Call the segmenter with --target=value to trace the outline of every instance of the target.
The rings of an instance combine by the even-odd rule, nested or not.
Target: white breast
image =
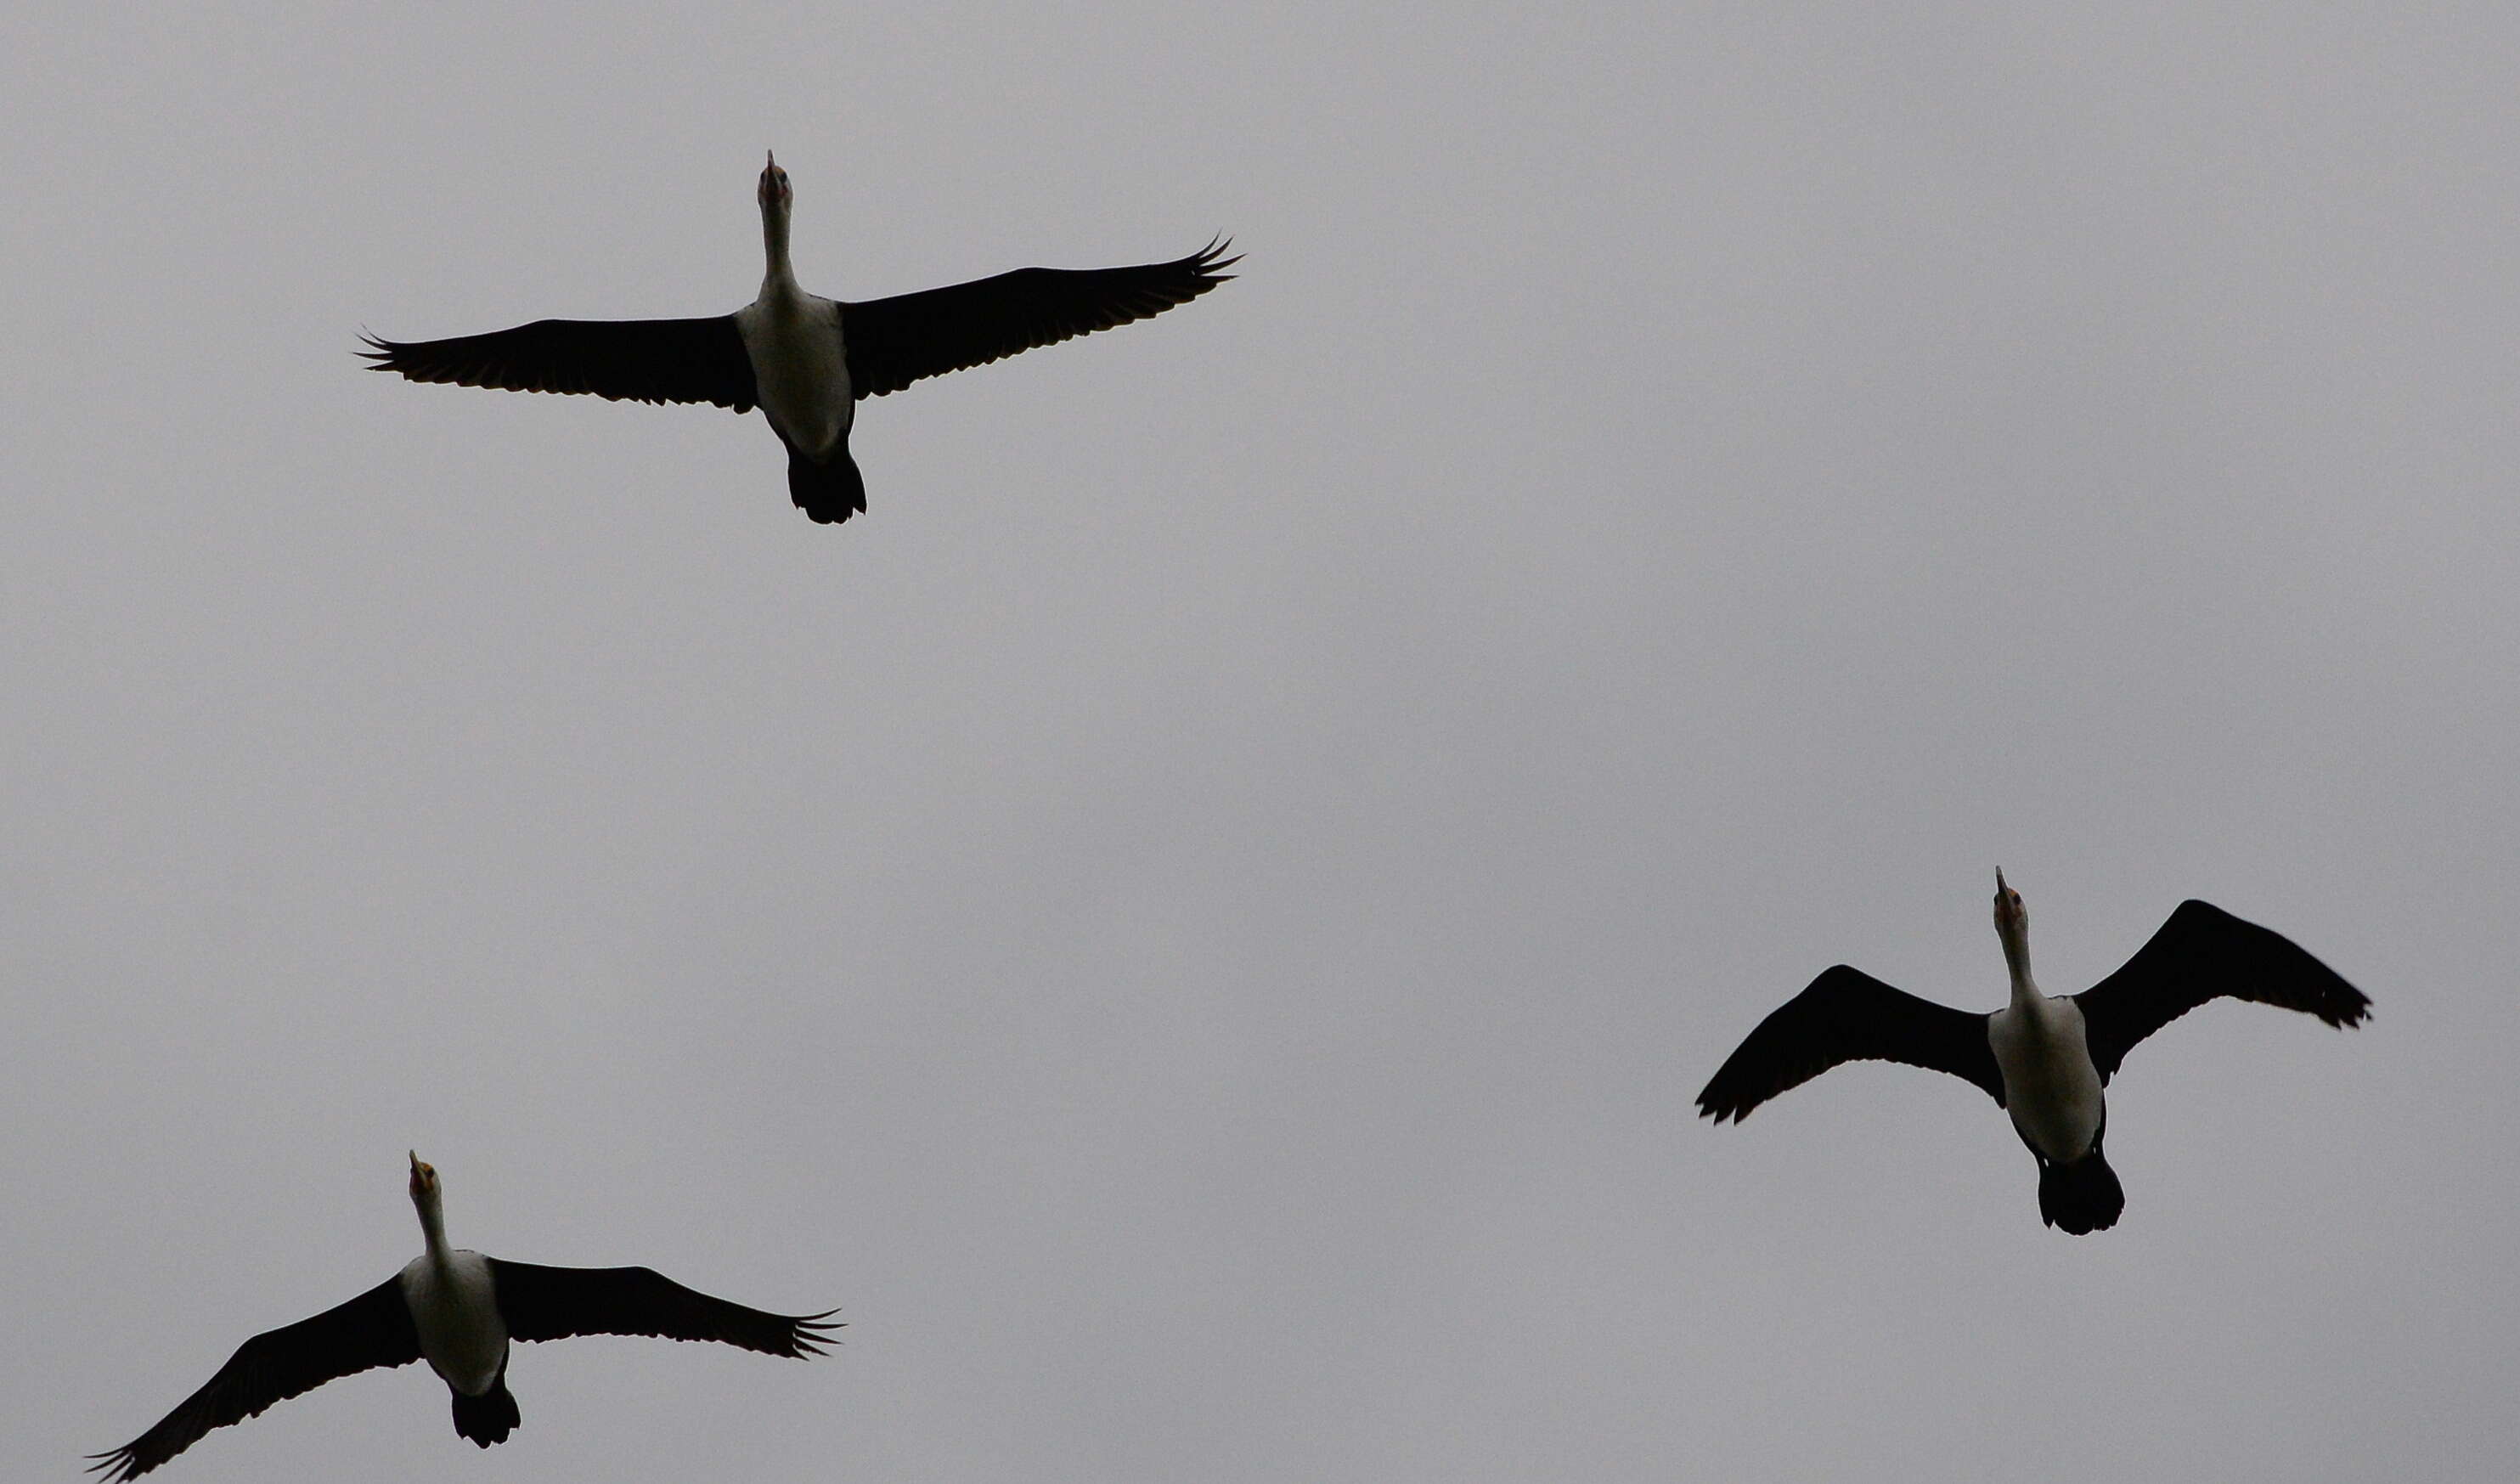
[[[2039,997],[2028,1007],[2008,1007],[1989,1016],[1988,1037],[2004,1082],[2006,1106],[2014,1126],[2026,1142],[2052,1160],[2069,1161],[2087,1153],[2099,1131],[2104,1104],[2101,1083],[2088,1050],[2085,1023],[2079,1007],[2069,1000]]]
[[[476,1396],[488,1390],[496,1379],[507,1352],[510,1337],[497,1306],[494,1283],[488,1260],[476,1251],[449,1251],[442,1269],[426,1255],[408,1263],[399,1276],[400,1288],[418,1329],[423,1354],[436,1372],[458,1391]]]
[[[853,419],[854,406],[835,302],[812,294],[765,294],[734,316],[755,375],[757,401],[768,421],[796,448],[818,458],[829,454],[844,436]]]

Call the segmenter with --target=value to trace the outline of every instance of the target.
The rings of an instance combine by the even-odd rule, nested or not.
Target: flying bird
[[[1158,315],[1233,278],[1223,241],[1169,262],[1091,270],[1025,268],[963,284],[862,302],[835,301],[803,292],[788,261],[791,184],[772,155],[757,184],[768,266],[755,301],[732,314],[708,318],[615,321],[544,320],[499,332],[430,341],[397,342],[365,336],[372,370],[396,372],[416,382],[668,403],[707,403],[742,413],[757,405],[788,451],[790,499],[816,522],[839,522],[866,509],[863,479],[847,446],[857,399],[898,391],[920,380],[996,361],[1025,350]]]
[[[645,1268],[561,1268],[506,1261],[445,1244],[438,1174],[413,1153],[408,1187],[424,1231],[426,1251],[385,1282],[338,1307],[246,1341],[212,1378],[148,1431],[122,1447],[92,1457],[107,1484],[121,1484],[155,1469],[217,1427],[238,1423],[279,1402],[358,1372],[425,1359],[450,1388],[455,1431],[482,1448],[505,1441],[521,1418],[506,1380],[511,1343],[606,1333],[717,1341],[775,1356],[803,1359],[823,1352],[833,1311],[802,1317],[770,1314],[697,1292]]]
[[[1993,918],[2010,973],[2010,1004],[1989,1014],[1972,1014],[1919,999],[1843,964],[1829,968],[1761,1023],[1716,1072],[1697,1099],[1699,1112],[1718,1121],[1744,1119],[1758,1104],[1850,1059],[1885,1059],[1946,1072],[1976,1085],[2003,1107],[2040,1167],[2040,1209],[2047,1224],[2077,1236],[2114,1226],[2124,1207],[2124,1191],[2101,1150],[2106,1122],[2104,1089],[2132,1048],[2179,1016],[2220,996],[2310,1013],[2337,1029],[2358,1026],[2368,1013],[2368,999],[2293,941],[2197,899],[2183,902],[2125,966],[2079,996],[2048,997],[2030,973],[2026,907],[1998,871]]]

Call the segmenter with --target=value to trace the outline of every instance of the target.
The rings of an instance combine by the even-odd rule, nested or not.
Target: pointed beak
[[[766,151],[766,169],[776,169],[775,152]]]
[[[2000,892],[2006,889],[2003,875],[2000,867],[1996,871],[1998,886]]]
[[[412,1172],[416,1174],[421,1167],[415,1151],[407,1150]]]

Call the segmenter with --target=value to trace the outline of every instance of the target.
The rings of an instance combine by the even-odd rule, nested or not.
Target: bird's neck
[[[777,202],[764,203],[762,211],[766,265],[762,289],[763,297],[793,295],[798,292],[789,259],[789,211]]]
[[[2010,981],[2010,1004],[2017,1009],[2034,1009],[2045,999],[2033,979],[2025,926],[2000,932]]]
[[[426,1254],[433,1264],[443,1266],[449,1251],[445,1237],[440,1201],[432,1195],[416,1201],[419,1217],[424,1233]]]

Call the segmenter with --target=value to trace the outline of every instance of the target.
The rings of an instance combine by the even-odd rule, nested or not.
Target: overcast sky
[[[642,1264],[759,1307],[844,1310],[846,1346],[814,1365],[619,1338],[521,1348],[516,1440],[476,1454],[419,1367],[342,1380],[196,1445],[166,1483],[691,1484],[702,1481],[2268,1480],[2506,1478],[2515,1438],[2514,1111],[2520,468],[2520,24],[2508,6],[661,6],[592,16],[530,7],[21,9],[0,25],[0,1478],[58,1480],[158,1420],[248,1338],[375,1284],[418,1251],[403,1151],[437,1163],[456,1242],[537,1263]],[[1146,262],[1235,234],[1243,277],[1166,317],[861,404],[866,517],[818,528],[788,505],[780,447],[756,416],[415,385],[357,370],[356,333],[428,339],[541,318],[719,314],[755,292],[762,151],[792,172],[797,271],[814,292],[872,298],[1021,266]],[[1841,1070],[1721,1131],[1691,1116],[1693,1093],[1758,1018],[1837,961],[1976,1011],[2004,994],[1989,908],[1997,865],[2026,896],[2045,987],[2085,988],[2192,894],[2295,936],[2376,1002],[2363,1031],[2226,1003],[2144,1044],[2110,1091],[2123,1224],[2080,1240],[2040,1226],[2032,1160],[1983,1097],[1956,1080],[1873,1063]]]

